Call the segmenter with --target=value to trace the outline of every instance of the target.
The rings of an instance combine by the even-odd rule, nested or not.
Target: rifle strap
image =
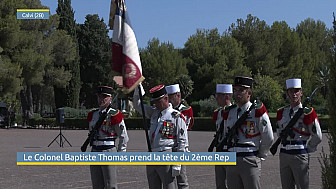
[[[298,120],[304,112],[304,110],[303,112],[304,107],[300,108],[299,109],[294,115],[291,119],[286,127],[290,127],[288,128],[293,129],[293,127]]]
[[[111,106],[110,105],[106,108],[106,112],[102,113],[100,110],[99,114],[99,118],[98,120],[95,124],[94,129],[93,127],[92,132],[94,131],[98,131],[104,121],[109,114],[110,110],[111,110]]]

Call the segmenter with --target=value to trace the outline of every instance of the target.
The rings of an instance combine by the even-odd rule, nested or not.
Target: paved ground
[[[60,148],[58,144],[54,143],[49,147],[46,146],[59,134],[59,130],[29,129],[0,129],[0,188],[91,188],[91,184],[89,170],[89,166],[16,166],[16,152],[58,152],[62,151],[71,152],[79,152],[81,146],[87,135],[87,131],[83,130],[66,130],[62,132],[72,145],[72,148],[66,144],[64,148]],[[145,166],[118,166],[118,187],[122,189],[148,188],[145,170]],[[188,166],[187,172],[191,189],[215,188],[214,173],[214,166]],[[274,189],[281,188],[278,166],[279,167],[278,155],[267,158],[262,164],[262,176],[261,183],[263,189]],[[317,189],[322,188],[321,173],[321,167],[318,160],[323,147],[325,152],[329,153],[327,134],[324,134],[322,143],[318,148],[318,152],[311,154],[310,175],[310,189]],[[211,140],[214,132],[208,132],[192,131],[189,133],[190,141],[190,150],[196,152],[202,152],[206,151]],[[130,130],[129,133],[130,140],[128,150],[133,152],[146,151],[145,134],[143,130]]]

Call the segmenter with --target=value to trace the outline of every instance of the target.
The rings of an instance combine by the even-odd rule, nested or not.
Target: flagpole
[[[140,85],[138,85],[140,100],[142,112],[143,122],[145,132],[146,136],[147,146],[148,148],[148,152],[152,152],[149,138],[148,129],[147,123],[146,121],[144,108],[142,96],[141,89]]]

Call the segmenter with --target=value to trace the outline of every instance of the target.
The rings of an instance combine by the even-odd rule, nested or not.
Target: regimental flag
[[[112,58],[111,67],[114,72],[119,75],[123,75],[123,91],[126,93],[133,91],[144,78],[142,75],[142,68],[138,48],[135,35],[133,30],[130,24],[130,18],[129,20],[127,9],[124,0],[111,0],[110,14],[109,25],[111,30],[113,30],[112,47]]]

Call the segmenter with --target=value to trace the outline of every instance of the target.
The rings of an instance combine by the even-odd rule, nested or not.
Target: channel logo
[[[49,19],[49,9],[17,9],[17,19]]]

